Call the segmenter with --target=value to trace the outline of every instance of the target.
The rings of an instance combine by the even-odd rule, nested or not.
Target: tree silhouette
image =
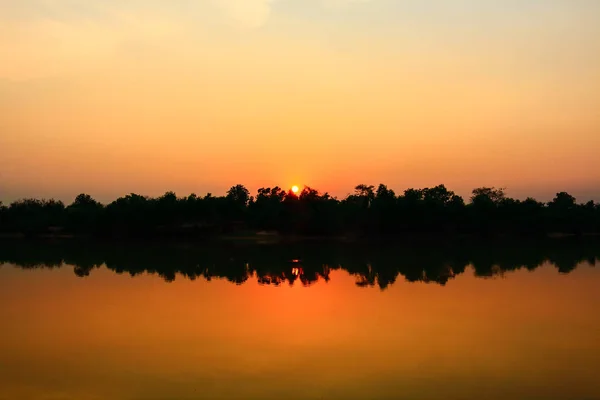
[[[369,186],[362,184],[355,186],[355,196],[362,200],[363,207],[369,208],[375,197],[375,189],[373,185]]]
[[[103,206],[89,195],[85,194],[80,194],[75,199],[73,203],[66,208],[66,225],[71,231],[79,233],[83,232],[92,233],[96,232],[98,229],[98,224],[102,214]]]
[[[237,205],[245,207],[248,203],[250,198],[250,193],[246,187],[240,184],[232,187],[228,190],[226,198],[233,202]]]
[[[506,197],[503,187],[498,189],[491,187],[480,187],[482,188],[477,188],[472,191],[471,201],[474,205],[483,204],[490,204],[499,205]]]
[[[556,196],[553,201],[549,203],[549,207],[555,209],[562,211],[573,210],[577,206],[575,197],[574,197],[569,194],[565,192],[561,192],[556,194]]]
[[[287,235],[317,235],[373,238],[381,236],[417,235],[447,235],[466,234],[478,236],[571,234],[579,235],[600,233],[600,205],[592,201],[579,205],[573,196],[565,192],[558,193],[553,201],[545,204],[531,198],[522,201],[508,197],[503,189],[484,187],[474,189],[469,203],[443,185],[419,189],[411,188],[398,195],[384,184],[377,186],[362,184],[355,187],[354,192],[341,200],[307,186],[298,194],[279,188],[260,188],[254,198],[243,184],[231,187],[224,196],[217,197],[209,193],[203,197],[192,194],[186,197],[178,197],[173,191],[154,198],[133,193],[119,198],[105,206],[86,194],[79,194],[67,208],[61,201],[29,199],[18,200],[7,206],[0,206],[0,233],[34,236],[63,234],[103,236],[107,237],[196,236],[206,237],[218,235],[266,231]]]

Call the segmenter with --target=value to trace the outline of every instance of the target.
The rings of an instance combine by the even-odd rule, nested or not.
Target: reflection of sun
[[[299,187],[294,185],[291,189],[293,193],[297,194],[299,191]]]

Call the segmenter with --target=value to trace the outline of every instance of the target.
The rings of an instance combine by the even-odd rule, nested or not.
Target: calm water
[[[312,244],[298,245],[238,245],[208,246],[143,244],[117,245],[58,243],[0,245],[0,399],[536,399],[600,399],[600,270],[593,266],[600,255],[599,246],[587,243],[524,243],[384,245],[374,246]]]

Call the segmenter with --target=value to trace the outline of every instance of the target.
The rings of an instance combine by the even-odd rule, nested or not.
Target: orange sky
[[[546,201],[559,190],[571,191],[579,200],[600,199],[600,170],[596,161],[600,148],[600,4],[584,0],[508,1],[501,6],[472,0],[451,4],[440,0],[401,3],[386,0],[234,1],[184,2],[93,0],[23,0],[0,3],[0,54],[8,55],[0,65],[0,200],[9,201],[23,196],[56,197],[68,201],[83,191],[105,202],[132,191],[155,196],[172,189],[182,196],[193,192],[222,194],[230,186],[241,182],[253,191],[262,186],[306,184],[342,197],[358,183],[385,183],[397,190],[443,184],[465,196],[476,186],[504,186],[515,197],[534,196]]]

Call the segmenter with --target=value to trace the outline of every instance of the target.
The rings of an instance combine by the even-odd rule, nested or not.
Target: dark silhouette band
[[[28,199],[14,202],[7,207],[0,205],[0,235],[49,236],[68,235],[77,236],[91,235],[101,237],[210,237],[224,235],[266,232],[285,235],[365,237],[416,234],[456,235],[465,234],[488,235],[546,235],[554,233],[583,235],[600,233],[600,205],[592,201],[579,205],[574,197],[564,192],[558,193],[553,201],[546,204],[530,198],[522,201],[507,197],[502,189],[480,188],[473,190],[469,203],[442,185],[432,188],[407,190],[398,196],[384,185],[378,187],[363,185],[356,186],[354,193],[341,200],[306,186],[298,195],[280,188],[261,188],[254,198],[242,184],[232,187],[224,197],[190,195],[186,197],[178,197],[170,191],[157,199],[131,194],[104,205],[84,194],[79,195],[71,205],[65,206],[61,201]]]
[[[594,266],[600,255],[600,242],[591,238],[563,238],[520,241],[508,240],[472,240],[446,241],[416,240],[399,245],[394,242],[382,242],[375,244],[364,244],[333,242],[290,243],[277,245],[232,242],[200,243],[170,242],[129,242],[125,243],[71,240],[50,242],[18,240],[0,243],[0,263],[14,264],[22,268],[55,268],[72,266],[77,276],[86,277],[99,268],[107,268],[119,274],[137,275],[146,273],[157,274],[170,283],[178,277],[190,279],[225,279],[238,285],[255,278],[259,283],[276,285],[297,282],[307,286],[318,281],[328,281],[332,270],[344,270],[355,276],[358,286],[379,286],[382,290],[402,278],[410,282],[436,283],[443,285],[455,277],[464,273],[470,265],[477,277],[495,277],[521,269],[534,270],[546,263],[553,265],[560,273],[569,273],[584,261]]]

